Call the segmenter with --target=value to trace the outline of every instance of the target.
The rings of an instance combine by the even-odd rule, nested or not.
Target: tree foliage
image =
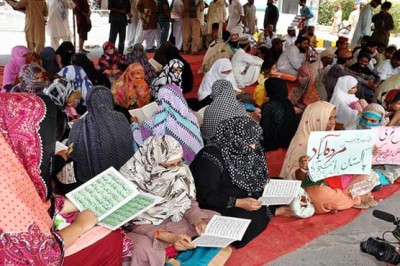
[[[321,0],[320,3],[319,8],[318,23],[322,25],[331,25],[333,16],[336,10],[336,6],[341,3],[343,14],[342,19],[347,20],[353,8],[355,0]],[[400,1],[395,0],[391,1],[393,5],[389,12],[391,13],[394,19],[395,25],[394,32],[400,32],[400,20],[397,18],[400,18]],[[373,11],[376,13],[380,11],[380,6]]]

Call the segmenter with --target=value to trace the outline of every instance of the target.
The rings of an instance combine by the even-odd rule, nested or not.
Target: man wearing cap
[[[339,50],[338,56],[337,63],[333,65],[325,76],[325,79],[323,80],[329,101],[331,98],[338,79],[340,77],[348,75],[352,76],[357,79],[358,83],[358,88],[356,96],[361,99],[361,98],[365,98],[365,88],[369,89],[374,90],[376,89],[376,85],[371,80],[369,81],[363,79],[359,75],[348,68],[351,64],[352,57],[352,53],[348,50]]]
[[[360,13],[356,28],[352,39],[350,47],[352,48],[356,46],[360,41],[361,38],[366,35],[371,37],[371,30],[372,18],[373,10],[380,5],[381,5],[381,0],[371,0],[371,2],[363,7],[360,11]]]
[[[393,55],[391,59],[388,59],[384,60],[381,64],[376,67],[375,71],[383,82],[385,80],[396,74],[400,73],[400,51],[396,51]]]
[[[309,50],[309,40],[307,37],[299,36],[296,41],[295,44],[290,47],[282,53],[278,60],[277,65],[277,71],[294,76],[297,76],[297,71],[304,62],[306,62],[306,55]]]
[[[348,51],[348,44],[349,46],[348,40],[350,40],[346,37],[342,36],[340,36],[336,42],[336,45],[337,51],[344,49],[347,49]]]
[[[268,0],[267,3],[267,7],[265,11],[264,24],[264,29],[269,24],[273,25],[273,31],[276,32],[276,28],[279,17],[279,12],[278,8],[274,5],[274,0]]]
[[[244,88],[245,86],[249,86],[253,84],[257,81],[258,76],[260,73],[261,67],[264,61],[260,58],[249,54],[250,50],[251,50],[249,41],[247,37],[243,37],[239,39],[239,48],[233,56],[231,61],[232,63],[233,74],[234,74],[237,84],[239,88]]]
[[[326,101],[328,97],[327,94],[324,83],[323,82],[327,73],[328,73],[332,65],[335,58],[334,50],[328,48],[323,51],[317,56],[317,60],[311,64],[312,67],[314,71],[315,77],[315,87],[316,87],[319,94],[320,100]]]
[[[295,43],[296,39],[297,39],[296,32],[295,28],[293,26],[289,26],[287,30],[287,35],[285,37],[284,50],[288,49],[289,47]]]

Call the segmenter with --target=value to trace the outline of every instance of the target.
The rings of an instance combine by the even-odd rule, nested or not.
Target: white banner
[[[347,130],[345,131],[331,131],[311,132],[308,142],[307,153],[310,157],[308,165],[310,177],[311,181],[318,181],[330,177],[345,174],[370,174],[372,162],[372,152],[377,134],[377,130]]]

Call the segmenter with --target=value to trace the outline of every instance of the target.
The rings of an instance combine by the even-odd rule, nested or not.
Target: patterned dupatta
[[[0,139],[0,206],[1,210],[0,215],[0,265],[60,265],[62,260],[62,250],[55,237],[51,232],[52,221],[48,212],[48,206],[45,202],[47,190],[44,180],[40,178],[41,150],[41,141],[38,133],[40,121],[45,117],[46,110],[43,101],[34,95],[28,94],[1,94],[0,99],[0,126],[1,130]]]
[[[147,139],[143,145],[127,163],[121,167],[120,172],[137,187],[141,191],[155,195],[163,198],[160,202],[150,209],[137,217],[128,224],[149,224],[158,225],[168,219],[175,222],[180,221],[191,205],[191,200],[195,199],[196,194],[195,189],[194,180],[189,168],[186,164],[181,164],[171,167],[166,167],[161,164],[182,158],[183,151],[181,146],[172,136],[155,136]]]

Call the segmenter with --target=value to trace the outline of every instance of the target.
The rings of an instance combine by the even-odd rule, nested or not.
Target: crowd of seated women
[[[203,233],[208,222],[215,215],[251,219],[250,224],[242,239],[231,244],[235,248],[242,248],[264,231],[274,216],[301,216],[290,206],[264,206],[259,200],[271,177],[300,181],[316,213],[333,213],[350,208],[370,208],[378,205],[371,192],[396,181],[400,175],[400,167],[389,165],[374,166],[370,174],[336,176],[313,182],[308,175],[307,141],[312,131],[369,129],[380,126],[398,126],[400,122],[400,90],[390,84],[396,83],[399,74],[389,77],[379,86],[372,85],[362,94],[357,93],[361,80],[353,70],[343,71],[346,75],[336,76],[331,96],[323,86],[330,74],[328,57],[337,60],[336,68],[347,68],[351,59],[349,50],[322,53],[315,63],[305,62],[299,67],[295,77],[278,72],[274,63],[268,62],[268,52],[261,61],[249,56],[261,66],[251,68],[252,76],[259,76],[259,84],[251,96],[238,87],[238,78],[229,58],[217,58],[206,72],[200,86],[198,99],[185,99],[184,94],[193,89],[193,73],[190,65],[172,44],[164,48],[165,65],[157,72],[148,61],[142,45],[137,43],[126,56],[118,54],[113,44],[108,42],[103,46],[104,52],[97,66],[83,54],[76,54],[71,43],[65,42],[55,51],[47,46],[40,55],[28,56],[28,50],[22,46],[13,47],[11,60],[5,68],[0,104],[1,187],[0,192],[0,264],[63,265],[164,265],[167,257],[175,256],[177,252],[196,248],[192,240]],[[89,209],[81,212],[64,196],[110,167],[114,167],[140,191],[161,197],[162,201],[113,232],[97,224],[97,218]],[[287,153],[279,177],[269,176],[265,152],[282,149]],[[145,122],[131,116],[129,111],[144,106],[154,100],[158,109]],[[248,43],[233,36],[226,45],[249,55]],[[207,105],[202,122],[198,120],[194,111]],[[56,141],[64,142],[70,148],[55,153]],[[375,97],[360,98],[372,91]],[[359,56],[363,61],[370,56]]]

